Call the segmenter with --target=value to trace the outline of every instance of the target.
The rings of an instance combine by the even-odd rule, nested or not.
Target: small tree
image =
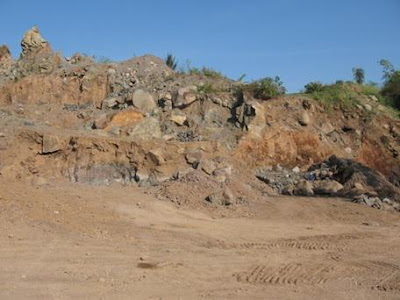
[[[364,69],[357,67],[359,68],[353,68],[353,75],[354,79],[357,84],[362,85],[364,82],[365,78],[365,74]]]
[[[286,90],[286,89],[283,85],[283,83],[277,75],[275,78],[267,77],[254,81],[247,85],[247,89],[251,91],[252,92],[254,97],[258,99],[267,100],[273,97],[278,95],[285,94]]]
[[[320,82],[316,81],[308,83],[304,86],[305,90],[305,93],[310,94],[314,93],[315,92],[319,92],[323,90],[323,84]]]
[[[178,63],[176,59],[173,55],[169,53],[168,55],[167,53],[167,56],[165,60],[166,65],[172,69],[172,70],[176,70]]]
[[[393,66],[389,60],[385,59],[381,59],[379,62],[379,63],[383,68],[383,78],[386,82],[395,71]]]
[[[388,98],[392,106],[398,109],[400,109],[400,71],[395,70],[385,83],[381,91],[382,95]]]
[[[400,70],[395,70],[392,64],[387,59],[383,59],[378,62],[383,68],[383,73],[384,85],[381,91],[382,95],[386,97],[389,101],[390,105],[400,110]]]

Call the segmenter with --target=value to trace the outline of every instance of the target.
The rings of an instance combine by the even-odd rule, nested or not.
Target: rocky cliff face
[[[178,73],[169,68],[162,59],[148,55],[117,63],[99,63],[88,57],[78,54],[68,59],[52,51],[50,44],[41,36],[38,28],[34,27],[25,34],[21,42],[22,52],[18,60],[13,61],[7,46],[0,47],[0,122],[2,130],[0,140],[0,171],[3,176],[36,182],[40,180],[70,180],[84,183],[107,184],[114,182],[152,186],[178,180],[185,181],[184,177],[191,172],[202,172],[212,182],[211,186],[230,185],[241,176],[250,181],[256,178],[256,170],[295,169],[304,171],[313,164],[320,163],[333,154],[362,163],[384,174],[393,184],[398,184],[398,172],[400,144],[400,123],[389,116],[381,105],[367,96],[360,94],[358,99],[364,104],[353,108],[328,110],[320,103],[305,96],[282,96],[266,101],[258,100],[240,91],[241,83],[221,77]],[[215,193],[223,198],[214,201],[220,203],[232,203],[232,192]],[[298,179],[289,184],[300,184],[307,191],[307,184]]]

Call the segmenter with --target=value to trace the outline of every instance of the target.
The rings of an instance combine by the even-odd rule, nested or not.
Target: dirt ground
[[[179,207],[170,202],[156,199],[148,190],[132,187],[111,186],[95,187],[73,184],[62,184],[37,186],[0,179],[0,290],[0,299],[64,299],[75,298],[100,299],[295,299],[400,299],[400,214],[382,211],[337,199],[288,197],[266,197],[260,202],[251,202],[241,211],[237,207],[232,215],[229,208],[219,208],[226,211],[225,217],[221,217],[221,212],[198,210],[188,207]]]

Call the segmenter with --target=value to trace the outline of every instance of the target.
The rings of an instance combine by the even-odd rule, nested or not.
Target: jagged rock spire
[[[0,66],[8,66],[11,64],[12,60],[11,54],[9,49],[7,45],[3,45],[1,46],[0,47]]]
[[[44,50],[48,51],[52,51],[49,43],[42,37],[38,28],[38,27],[34,26],[24,34],[24,36],[21,42],[22,51],[21,56],[23,58],[31,56],[36,54]]]

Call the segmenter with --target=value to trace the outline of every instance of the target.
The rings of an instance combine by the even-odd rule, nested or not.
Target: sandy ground
[[[336,199],[284,197],[265,197],[265,201],[248,204],[242,216],[237,208],[233,215],[227,210],[226,218],[211,212],[186,207],[180,208],[167,201],[158,200],[143,190],[131,187],[91,187],[75,184],[35,186],[0,179],[0,299],[67,299],[74,298],[97,299],[286,299],[400,299],[400,214],[381,211]]]

